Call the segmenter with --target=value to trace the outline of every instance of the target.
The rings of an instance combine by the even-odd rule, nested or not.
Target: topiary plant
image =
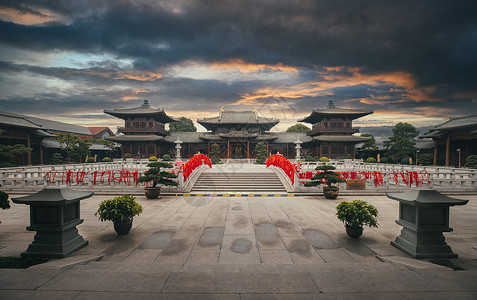
[[[148,160],[151,161],[157,161],[158,160],[156,156],[150,156]]]
[[[328,158],[324,156],[322,157],[320,157],[319,160],[321,162],[329,162],[330,161],[329,158]]]
[[[256,163],[259,164],[264,164],[267,159],[267,150],[266,146],[263,142],[259,142],[255,147],[254,151],[256,155]]]
[[[315,160],[312,156],[308,154],[305,158],[305,162],[314,162]]]
[[[53,154],[50,161],[51,164],[56,165],[61,164],[63,161],[63,157],[59,152],[58,154],[57,152]]]
[[[210,152],[210,159],[212,163],[212,164],[216,164],[220,163],[220,147],[218,144],[214,143],[211,147]]]
[[[409,165],[409,157],[405,157],[401,159],[400,164],[407,165]]]
[[[378,225],[377,219],[378,211],[373,205],[369,204],[365,201],[355,200],[351,202],[342,201],[336,208],[337,210],[336,215],[340,221],[341,221],[348,227],[355,229],[362,228],[364,224],[373,227],[377,227]]]
[[[422,155],[418,156],[417,163],[420,165],[427,166],[425,165],[430,165],[432,164],[430,156],[426,154],[420,154]]]
[[[172,159],[170,155],[168,154],[164,154],[162,158],[163,161],[171,161]]]
[[[477,169],[477,155],[469,155],[466,160],[466,162],[465,166],[470,168]]]
[[[123,158],[127,159],[125,158],[132,158],[132,155],[129,153],[125,153],[123,157]]]
[[[367,163],[376,163],[376,159],[372,157],[368,157],[366,160]]]
[[[104,157],[102,160],[102,162],[111,162],[112,160],[112,159],[108,157]]]
[[[2,191],[0,191],[0,208],[4,209],[8,209],[10,208],[9,199],[8,201],[9,196],[8,194]]]
[[[138,178],[138,182],[144,183],[152,181],[152,187],[156,187],[159,184],[170,186],[176,186],[179,184],[170,178],[176,178],[179,176],[165,171],[161,171],[160,168],[170,168],[174,167],[171,164],[162,162],[153,162],[148,164],[149,170],[144,173],[144,175]]]
[[[94,157],[88,157],[88,158],[87,162],[90,163],[94,163],[95,161]]]
[[[329,165],[321,165],[323,166],[319,166],[314,170],[320,170],[324,172],[319,173],[311,178],[311,182],[304,183],[306,187],[310,187],[319,185],[323,184],[322,179],[324,180],[326,185],[331,188],[332,187],[336,184],[345,182],[347,181],[343,179],[338,176],[338,173],[331,171],[336,169],[335,166]]]
[[[380,160],[381,163],[388,163],[388,158],[386,157],[382,157]]]

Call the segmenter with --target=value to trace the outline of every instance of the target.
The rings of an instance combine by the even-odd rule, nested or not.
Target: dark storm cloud
[[[31,5],[30,1],[18,2],[24,7],[45,8],[64,16],[70,23],[53,23],[40,26],[28,26],[4,22],[0,22],[1,42],[34,50],[44,51],[53,49],[92,52],[106,51],[119,57],[132,58],[138,66],[144,69],[189,60],[215,61],[238,57],[254,63],[284,63],[290,65],[310,67],[314,65],[353,66],[364,68],[368,73],[401,70],[408,71],[415,75],[421,85],[454,84],[461,89],[475,91],[471,85],[474,81],[477,64],[475,56],[477,50],[476,1],[343,1],[213,1],[177,1],[177,12],[165,5],[158,4],[154,1],[103,1],[99,3],[86,1],[42,1]],[[85,10],[85,16],[80,18],[78,12]]]

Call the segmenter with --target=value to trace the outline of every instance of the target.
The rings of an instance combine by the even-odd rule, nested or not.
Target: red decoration
[[[287,159],[283,156],[278,154],[274,154],[268,158],[265,164],[268,168],[271,165],[281,168],[290,179],[292,183],[293,185],[294,183],[294,177],[296,170],[295,165],[294,165]]]

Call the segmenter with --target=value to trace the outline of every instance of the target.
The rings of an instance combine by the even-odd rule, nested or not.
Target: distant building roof
[[[34,129],[42,129],[41,125],[37,123],[32,122],[32,121],[27,119],[26,116],[15,114],[13,113],[0,111],[0,124],[3,124],[11,126],[27,128]]]
[[[313,140],[311,137],[306,135],[306,133],[290,132],[273,132],[273,135],[277,136],[277,139],[272,142],[277,143],[294,143],[298,139],[302,142],[304,143],[309,142]]]
[[[46,148],[56,149],[60,149],[63,147],[62,146],[57,140],[53,139],[43,139],[42,142],[42,146]],[[106,151],[110,151],[111,149],[102,144],[93,144],[88,148],[91,150]]]
[[[258,125],[264,128],[265,131],[269,130],[273,127],[279,123],[279,120],[271,118],[260,117],[255,110],[239,111],[228,111],[223,109],[219,112],[219,116],[210,118],[204,118],[196,121],[200,124],[206,128],[206,129],[211,130],[216,127],[229,124],[234,125]]]
[[[152,134],[148,135],[120,135],[107,137],[104,139],[109,140],[116,142],[152,142],[164,140],[164,138],[160,136]]]
[[[351,119],[356,119],[373,113],[373,111],[366,111],[362,109],[348,109],[335,107],[332,100],[330,100],[327,108],[323,109],[317,109],[313,110],[309,116],[297,121],[300,122],[304,122],[308,123],[313,124],[320,122],[323,118],[335,116],[340,117],[347,117]]]
[[[330,142],[337,143],[341,142],[354,143],[358,143],[365,142],[371,139],[371,137],[366,137],[350,135],[321,135],[319,136],[315,136],[314,135],[313,140],[321,142]]]
[[[88,129],[91,133],[91,134],[95,136],[95,137],[101,134],[106,131],[108,131],[112,137],[113,136],[116,135],[113,133],[109,127],[104,126],[102,127],[88,127]]]
[[[143,117],[150,117],[159,122],[164,124],[177,121],[173,118],[167,115],[163,109],[153,108],[149,106],[148,100],[144,100],[144,104],[140,107],[121,109],[110,109],[112,110],[104,109],[104,113],[123,119],[134,116]]]
[[[471,115],[473,116],[459,117],[455,118],[451,118],[447,121],[441,124],[435,126],[435,128],[431,129],[419,138],[429,138],[438,137],[450,131],[457,130],[470,130],[471,134],[477,134],[477,115]]]

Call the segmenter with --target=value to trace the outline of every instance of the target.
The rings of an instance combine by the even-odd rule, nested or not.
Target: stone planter
[[[360,237],[361,236],[363,232],[363,228],[353,228],[346,226],[345,226],[347,234],[352,238],[356,239]]]
[[[324,186],[323,189],[323,191],[325,198],[330,199],[335,199],[338,197],[339,193],[339,188],[337,187],[332,187]]]
[[[143,190],[145,191],[145,195],[147,199],[157,199],[159,197],[160,193],[160,187],[147,187]]]
[[[132,219],[130,222],[126,223],[124,223],[114,222],[114,229],[118,236],[119,235],[127,235],[130,231],[132,227]]]

